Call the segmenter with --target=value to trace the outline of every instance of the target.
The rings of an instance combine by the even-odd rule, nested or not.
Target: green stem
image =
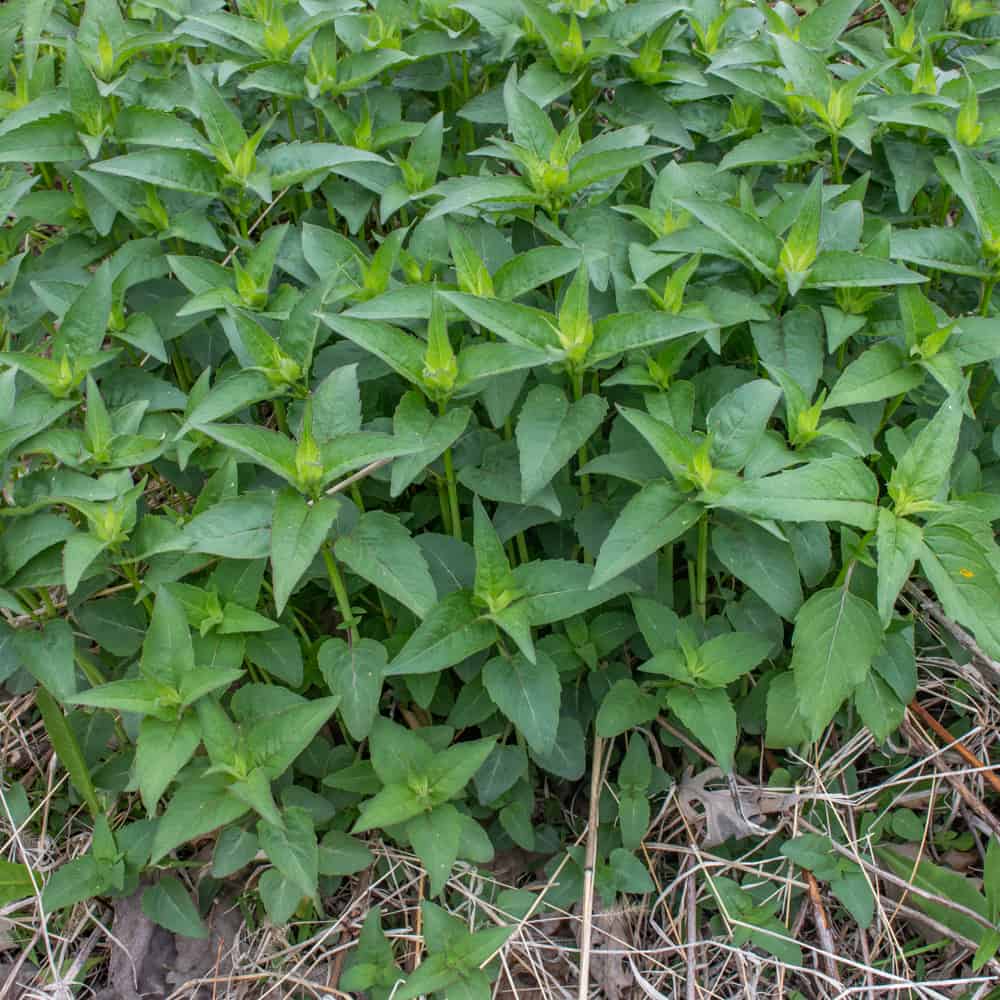
[[[833,133],[831,137],[832,164],[833,178],[836,184],[842,184],[842,168],[839,151],[839,133]]]
[[[572,380],[574,400],[578,402],[582,399],[584,375],[582,371],[573,373]],[[581,472],[580,480],[583,499],[583,506],[588,506],[590,502],[591,485],[589,475]],[[588,462],[586,442],[580,446],[577,457],[579,467],[582,471]]]
[[[696,594],[696,610],[699,618],[704,622],[707,614],[707,574],[709,529],[708,514],[704,513],[699,522],[697,561]]]
[[[523,565],[530,561],[530,556],[527,548],[525,536],[523,532],[518,532],[516,536],[516,542],[520,561]]]
[[[283,401],[276,398],[273,402],[273,408],[278,428],[284,435],[289,435],[289,431],[285,406]]]
[[[461,518],[458,499],[457,486],[451,448],[449,446],[444,453],[444,464],[447,483],[452,533],[458,540],[462,541],[462,533]]]
[[[667,606],[673,608],[675,603],[674,586],[674,547],[672,543],[663,547],[663,564],[661,572],[665,584],[667,601]]]
[[[447,489],[444,479],[437,478],[437,489],[443,527],[446,534],[450,534],[452,530],[451,523],[451,517],[448,498]]]
[[[355,642],[359,641],[359,636],[346,587],[330,545],[326,543],[322,548],[323,557],[331,584],[333,588],[344,626],[348,628],[351,641]]]
[[[984,317],[989,315],[989,310],[993,293],[997,280],[996,278],[992,278],[985,281],[983,286],[982,299],[980,310],[980,315]]]
[[[354,483],[351,487],[351,497],[361,513],[365,513],[366,510],[363,498],[358,484]]]
[[[46,610],[46,617],[51,618],[56,617],[58,613],[51,599],[48,588],[44,587],[41,587],[37,589],[41,597]]]

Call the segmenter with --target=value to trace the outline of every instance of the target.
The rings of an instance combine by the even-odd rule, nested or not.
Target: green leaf
[[[749,587],[778,614],[790,621],[794,620],[802,601],[802,591],[793,548],[786,542],[753,523],[744,521],[737,524],[719,523],[711,527],[711,539],[713,551],[726,570]]]
[[[24,629],[18,630],[13,643],[15,653],[23,666],[58,700],[71,700],[77,691],[75,671],[73,633],[67,621],[57,620],[48,623],[42,631]]]
[[[877,514],[876,501],[878,489],[877,480],[864,463],[854,458],[835,457],[815,461],[803,466],[759,479],[743,481],[723,496],[715,505],[756,518],[770,518],[794,523],[814,521],[839,521],[867,530],[874,529]]]
[[[194,652],[186,614],[176,597],[165,588],[158,592],[149,627],[142,649],[141,669],[144,676],[178,687],[183,676],[195,669]]]
[[[534,349],[547,353],[552,360],[558,360],[562,353],[557,330],[552,316],[533,308],[495,299],[488,299],[461,293],[443,292],[442,298],[461,312],[471,321],[485,328],[508,342],[529,350]]]
[[[233,450],[267,469],[291,484],[297,482],[296,451],[295,444],[282,434],[262,427],[241,425],[208,423],[200,426],[199,430],[228,448]]]
[[[594,365],[628,351],[650,347],[714,328],[714,323],[693,317],[654,312],[615,314],[604,317],[595,323],[594,342],[587,356],[588,365]]]
[[[314,896],[317,890],[318,878],[319,850],[312,820],[305,808],[292,807],[284,811],[282,828],[262,820],[258,823],[258,836],[260,844],[270,860],[286,879],[295,885],[301,896]]]
[[[327,639],[321,646],[317,654],[318,665],[331,693],[340,698],[340,710],[349,734],[359,742],[367,737],[377,714],[382,688],[382,681],[388,657],[384,646],[372,639],[363,638],[349,646],[342,639]]]
[[[286,489],[276,497],[271,533],[271,561],[276,612],[280,616],[299,580],[313,562],[338,515],[339,505],[333,498],[323,498],[311,503],[294,489]]]
[[[60,762],[68,774],[73,785],[85,803],[92,817],[96,819],[102,812],[90,771],[75,733],[57,703],[44,687],[39,687],[35,693],[35,701],[41,715],[47,735]]]
[[[713,464],[723,469],[737,471],[745,466],[756,450],[767,427],[768,422],[781,394],[779,387],[771,382],[759,379],[746,383],[722,398],[707,414],[707,427],[711,440],[711,455]]]
[[[829,250],[820,254],[805,280],[804,285],[811,288],[859,288],[920,283],[927,280],[924,276],[899,264],[864,254]]]
[[[915,365],[909,363],[900,347],[889,341],[870,348],[848,366],[838,380],[824,405],[824,409],[874,402],[893,396],[906,393],[922,383],[924,377],[923,372]]]
[[[642,691],[636,683],[629,679],[622,679],[615,682],[602,699],[597,715],[595,724],[597,734],[603,738],[610,739],[634,727],[646,724],[656,716],[659,707],[656,698]]]
[[[256,723],[247,734],[247,747],[253,760],[272,780],[280,776],[307,747],[321,728],[331,717],[338,707],[339,699],[334,696],[293,705]]]
[[[695,199],[676,199],[677,205],[697,218],[700,222],[727,242],[756,269],[769,278],[773,276],[778,266],[781,247],[779,239],[769,228],[749,214],[720,202]]]
[[[227,782],[224,776],[216,774],[192,779],[180,785],[168,804],[158,823],[151,848],[150,864],[155,864],[178,846],[204,835],[217,828],[233,822],[245,813],[248,807],[241,801],[227,793]]]
[[[945,522],[927,525],[924,530],[924,543],[920,551],[920,565],[947,615],[971,629],[982,648],[991,656],[1000,658],[1000,624],[994,611],[1000,601],[1000,583],[994,561],[990,559],[980,539],[960,526]]]
[[[923,858],[916,861],[897,851],[890,845],[883,845],[875,848],[876,855],[898,876],[934,897],[959,904],[985,918],[987,914],[986,901],[971,880],[950,869],[935,864]],[[914,906],[935,920],[973,941],[977,941],[983,936],[985,929],[982,924],[954,909],[945,903],[936,902],[933,898],[915,894],[910,897]]]
[[[889,494],[894,500],[901,516],[905,516],[907,509],[919,511],[922,505],[945,499],[944,494],[948,484],[950,471],[957,450],[963,414],[960,398],[950,397],[917,435],[894,469],[888,485]]]
[[[538,650],[534,663],[519,652],[509,657],[501,656],[491,659],[483,668],[482,681],[491,698],[503,714],[513,722],[532,750],[543,755],[550,752],[554,744],[559,720],[561,685],[557,664],[543,650]]]
[[[66,114],[57,114],[13,128],[0,135],[0,163],[38,163],[59,162],[86,159],[86,152],[78,137],[78,132],[71,117]]]
[[[646,485],[628,501],[602,544],[589,587],[598,587],[620,575],[688,530],[699,519],[701,508],[687,500],[672,483],[664,480],[656,480]]]
[[[160,799],[178,773],[190,759],[201,741],[201,727],[195,714],[187,714],[176,720],[165,721],[146,716],[140,724],[135,757],[135,770],[143,803],[148,813],[153,814]]]
[[[526,503],[539,493],[599,427],[607,410],[607,403],[598,396],[588,395],[575,403],[569,403],[563,392],[553,386],[539,385],[528,395],[522,408],[516,429],[522,485],[522,500]]]
[[[912,522],[897,516],[886,508],[879,508],[876,536],[878,581],[877,588],[877,604],[883,628],[887,628],[893,616],[896,600],[902,588],[911,575],[915,563],[922,549],[923,535],[921,528]]]
[[[112,305],[112,276],[110,267],[106,262],[95,271],[92,277],[73,300],[62,319],[56,340],[56,355],[65,354],[72,358],[95,354],[100,350],[106,336]]]
[[[188,890],[178,879],[172,876],[164,876],[156,884],[145,889],[142,896],[142,913],[155,923],[176,934],[192,938],[203,939],[208,937],[208,929],[202,920]]]
[[[11,862],[0,858],[0,905],[17,902],[35,895],[35,885],[28,867],[23,864]],[[41,881],[36,875],[36,881]]]
[[[868,677],[872,661],[881,646],[883,630],[875,607],[845,588],[831,588],[817,592],[804,603],[795,620],[792,663],[800,711],[809,724],[811,740],[817,739],[848,695]]]
[[[402,603],[421,618],[426,618],[436,603],[436,589],[421,550],[407,530],[397,518],[382,511],[374,511],[363,516],[350,534],[339,538],[335,546],[336,555],[350,570]]]
[[[877,742],[882,743],[897,730],[905,718],[906,706],[887,683],[873,671],[865,679],[854,691],[854,702],[862,722],[868,727]]]
[[[414,851],[423,863],[429,877],[429,895],[436,896],[440,894],[458,856],[461,828],[461,815],[455,807],[448,804],[441,804],[430,812],[412,818],[406,825],[406,831]]]
[[[434,673],[460,662],[468,657],[489,647],[495,641],[495,626],[484,618],[473,604],[469,591],[458,591],[443,598],[431,609],[417,629],[386,669],[386,676]]]
[[[734,632],[713,636],[697,650],[700,667],[697,680],[712,686],[725,686],[747,673],[762,662],[767,657],[773,642],[770,637],[754,632]]]
[[[115,176],[128,178],[153,185],[160,188],[213,198],[218,192],[216,177],[210,161],[203,156],[190,150],[174,149],[150,149],[126,154],[90,164],[90,169]]]
[[[736,714],[724,689],[720,688],[707,689],[680,686],[668,689],[666,696],[666,705],[692,733],[711,753],[722,770],[728,774],[732,771],[738,731]]]

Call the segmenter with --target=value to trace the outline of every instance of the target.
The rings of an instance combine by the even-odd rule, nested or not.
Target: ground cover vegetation
[[[994,288],[1000,276],[1000,17],[981,0],[802,4],[707,0],[371,0],[12,0],[0,12],[0,417],[0,680],[5,686],[2,911],[40,986],[105,983],[110,941],[74,961],[76,936],[137,892],[145,919],[175,934],[205,938],[213,898],[233,891],[247,929],[276,928],[291,947],[338,923],[337,996],[481,998],[521,986],[536,932],[565,966],[535,979],[591,982],[600,995],[670,995],[714,980],[725,997],[792,987],[815,997],[851,987],[915,996],[987,996],[1000,944],[1000,891],[995,730],[1000,652],[1000,394]],[[606,915],[625,904],[640,934],[610,929]],[[625,948],[649,932],[650,946],[623,968]]]

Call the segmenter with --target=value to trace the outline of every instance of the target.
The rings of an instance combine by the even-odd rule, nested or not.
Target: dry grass
[[[921,910],[922,900],[960,911],[960,905],[887,872],[863,832],[873,819],[903,806],[925,819],[924,836],[911,852],[973,875],[980,871],[987,840],[998,832],[996,778],[1000,722],[1000,700],[990,672],[940,655],[921,658],[918,701],[892,742],[892,762],[864,732],[839,745],[834,729],[807,760],[763,752],[757,782],[743,781],[714,801],[730,804],[730,820],[753,830],[738,855],[713,843],[683,784],[656,804],[655,818],[641,852],[658,891],[608,911],[599,897],[571,912],[552,908],[546,896],[566,870],[561,864],[547,880],[522,856],[499,859],[490,872],[456,867],[446,897],[453,911],[471,924],[515,924],[516,930],[500,954],[494,996],[506,1000],[683,998],[687,1000],[876,997],[987,999],[1000,994],[996,960],[974,975],[970,970],[975,943]],[[171,983],[156,995],[176,1000],[198,997],[224,998],[347,997],[337,988],[345,960],[371,907],[380,905],[401,966],[411,970],[422,954],[419,909],[426,883],[416,858],[376,840],[376,865],[343,885],[327,906],[327,919],[277,928],[260,921],[253,899],[254,869],[239,888],[244,898],[217,908],[228,910],[195,975]],[[113,908],[99,900],[46,920],[36,895],[0,909],[0,997],[123,997],[107,990],[113,955],[129,947],[115,930]],[[7,700],[0,712],[5,791],[17,780],[30,790],[31,813],[16,829],[6,794],[0,814],[2,857],[28,863],[40,878],[89,846],[87,816],[79,811],[53,823],[53,803],[65,790],[66,776],[51,751],[28,694]],[[827,887],[777,853],[774,840],[805,832],[824,832],[863,870],[877,898],[875,920],[862,930],[830,896]],[[803,951],[803,966],[790,966],[749,945],[738,948],[730,934],[740,923],[721,908],[713,887],[719,877],[734,877],[772,901]],[[495,901],[499,889],[519,887],[536,891],[538,905],[524,918],[503,911]],[[588,796],[581,791],[571,802],[566,821],[581,846],[588,842]],[[791,761],[801,768],[802,779],[792,789],[768,786],[769,771]],[[947,714],[970,723],[947,741],[926,721]],[[972,835],[972,850],[947,852],[941,846],[941,828]],[[937,844],[930,835],[932,818],[937,825]],[[598,788],[606,775],[590,775]],[[590,967],[582,988],[581,965]]]

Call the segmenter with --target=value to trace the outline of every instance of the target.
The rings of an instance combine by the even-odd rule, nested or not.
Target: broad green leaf
[[[747,464],[754,453],[766,429],[768,421],[781,395],[781,390],[774,383],[764,380],[754,380],[741,386],[721,399],[707,414],[707,429],[712,441],[711,452],[713,464],[721,468],[737,471]]]
[[[711,543],[714,552],[726,570],[744,583],[785,620],[793,621],[803,600],[798,568],[791,545],[751,522],[714,524],[710,530]]]
[[[341,336],[346,338],[383,361],[414,385],[422,385],[425,348],[420,341],[395,327],[368,319],[356,319],[345,316],[323,313],[322,321]]]
[[[458,856],[461,831],[461,815],[454,806],[446,803],[436,807],[433,811],[413,817],[407,824],[406,831],[414,851],[423,863],[429,877],[429,894],[435,896],[441,892],[453,865]]]
[[[78,136],[78,132],[71,117],[66,114],[57,114],[24,124],[0,134],[0,163],[43,163],[79,160],[86,158],[86,152]]]
[[[612,314],[595,322],[594,341],[587,355],[587,364],[594,365],[625,352],[650,347],[714,328],[714,324],[704,319],[656,312]]]
[[[70,358],[94,354],[100,350],[107,333],[107,328],[112,306],[112,277],[110,268],[107,263],[98,268],[91,279],[73,300],[63,317],[56,340],[56,354],[66,353]]]
[[[36,874],[34,883],[27,865],[0,859],[0,904],[4,905],[26,899],[34,895],[36,883],[40,883],[41,879]]]
[[[191,672],[195,667],[193,646],[187,616],[177,598],[164,587],[157,595],[148,631],[142,647],[141,670],[146,677],[177,687],[185,674]]]
[[[817,592],[804,603],[795,620],[792,664],[801,715],[808,721],[811,739],[817,739],[848,695],[868,677],[872,661],[881,646],[882,630],[878,614],[873,606],[844,587],[836,587]]]
[[[728,773],[732,771],[738,732],[736,713],[724,689],[720,688],[707,689],[681,686],[668,689],[666,699],[667,706],[693,734],[696,738],[706,746],[724,772]]]
[[[189,713],[176,720],[165,721],[147,716],[140,724],[135,757],[135,770],[143,803],[148,813],[153,814],[160,799],[177,774],[188,762],[201,741],[201,728],[195,714]]]
[[[615,682],[603,697],[597,714],[595,726],[598,735],[608,739],[612,738],[636,726],[644,725],[656,716],[659,707],[656,698],[642,691],[633,680],[623,679]]]
[[[516,430],[520,464],[523,501],[527,503],[543,489],[557,473],[586,442],[601,423],[607,410],[607,403],[598,396],[588,395],[574,403],[570,403],[563,392],[553,386],[541,385],[533,389],[522,407]]]
[[[956,453],[963,416],[961,401],[953,397],[946,401],[935,415],[917,435],[894,469],[888,485],[888,490],[896,505],[897,512],[904,517],[907,509],[919,511],[922,505],[945,499],[943,495],[948,484],[950,471]]]
[[[48,623],[43,630],[19,629],[15,634],[13,648],[21,664],[57,699],[61,701],[72,699],[77,690],[75,670],[73,633],[68,622],[64,620],[57,620]]]
[[[203,939],[208,937],[208,929],[202,920],[187,888],[174,876],[164,876],[156,884],[145,889],[142,896],[142,911],[150,920],[172,932],[186,937]]]
[[[495,641],[496,633],[494,625],[484,618],[474,606],[469,591],[458,591],[444,597],[431,609],[415,632],[388,666],[385,676],[434,673],[460,662],[468,657],[489,647]]]
[[[217,775],[195,777],[180,785],[168,804],[158,823],[151,848],[150,863],[154,864],[180,845],[236,820],[249,809],[245,804],[227,793],[227,780],[223,775]]]
[[[601,605],[619,595],[636,589],[634,584],[620,577],[596,587],[591,587],[592,571],[586,564],[559,559],[532,562],[520,565],[513,572],[514,587],[524,591],[529,608],[529,620],[532,625],[538,626],[565,619]]]
[[[317,890],[319,855],[318,845],[312,820],[306,810],[296,807],[285,809],[282,817],[284,826],[277,827],[263,820],[258,823],[258,836],[260,844],[270,860],[286,879],[294,884],[302,896],[314,896]]]
[[[932,897],[913,894],[911,898],[914,906],[929,916],[973,941],[978,941],[986,930],[981,923],[943,903],[936,902],[935,898],[957,903],[983,917],[987,916],[986,901],[970,879],[949,868],[937,865],[925,858],[914,859],[898,851],[889,843],[875,849],[878,857],[892,871]]]
[[[473,590],[476,597],[488,603],[492,601],[498,603],[511,589],[511,568],[501,542],[495,528],[478,497],[474,497],[473,506],[474,519],[473,536],[473,544],[475,556],[475,577]]]
[[[251,461],[262,466],[288,482],[293,484],[297,479],[296,454],[295,443],[280,433],[258,426],[208,423],[197,428],[220,443],[244,456]]]
[[[892,618],[896,600],[902,588],[909,578],[922,547],[923,535],[921,528],[914,523],[896,515],[886,508],[879,508],[876,537],[878,582],[877,589],[877,604],[883,628],[887,628]]]
[[[276,611],[280,616],[299,580],[313,562],[338,515],[339,507],[335,498],[321,498],[312,504],[294,489],[286,489],[276,497],[271,532],[271,561]]]
[[[749,214],[720,202],[697,199],[677,199],[676,205],[690,213],[709,229],[721,237],[739,254],[747,259],[753,267],[769,278],[773,276],[778,266],[781,247],[778,237],[765,225]]]
[[[360,741],[368,736],[377,713],[382,687],[382,681],[388,657],[384,645],[366,637],[349,645],[341,639],[327,639],[318,650],[317,658],[319,667],[332,694],[340,698],[340,710],[347,728],[353,739]]]
[[[863,254],[829,250],[820,254],[805,280],[804,286],[814,288],[859,288],[920,283],[926,280],[924,276],[902,265]]]
[[[280,776],[308,746],[318,731],[326,724],[338,707],[339,701],[338,697],[327,697],[292,705],[288,708],[266,717],[249,729],[246,739],[248,749],[255,765],[272,780]]]
[[[920,565],[947,615],[956,620],[971,630],[982,647],[991,656],[1000,658],[1000,627],[994,611],[1000,598],[1000,583],[995,564],[978,538],[961,526],[945,523],[925,526],[920,558]]]
[[[483,669],[483,684],[497,707],[513,722],[532,750],[543,755],[551,751],[555,741],[559,718],[561,686],[557,664],[545,653],[538,649],[534,664],[519,652],[510,657],[498,656],[489,661]]]
[[[602,544],[589,588],[598,587],[623,573],[681,535],[696,523],[701,513],[701,507],[690,502],[668,481],[656,480],[641,488],[626,504]]]
[[[874,529],[877,512],[876,505],[878,482],[868,468],[857,459],[841,457],[811,461],[806,465],[770,476],[741,482],[716,502],[717,506],[756,518],[768,518],[795,523],[813,521],[839,521],[867,530]]]
[[[461,312],[470,320],[509,342],[526,349],[534,349],[545,352],[554,360],[559,360],[562,350],[553,317],[533,308],[495,299],[488,299],[462,293],[444,292],[442,297]]]
[[[55,700],[45,687],[39,687],[35,693],[35,701],[41,715],[47,735],[58,758],[94,819],[102,812],[91,773],[75,732]]]
[[[198,153],[181,149],[150,149],[126,154],[90,164],[90,169],[115,176],[128,178],[153,185],[160,188],[213,198],[218,192],[217,180],[210,161]]]
[[[908,362],[900,347],[889,341],[870,348],[848,366],[837,381],[824,405],[824,409],[874,402],[893,396],[903,394],[920,385],[924,378],[923,372],[915,365]]]
[[[337,557],[352,571],[405,605],[421,618],[426,618],[436,603],[436,589],[421,550],[407,530],[397,518],[382,511],[374,511],[364,515],[349,535],[341,536],[334,545]]]

